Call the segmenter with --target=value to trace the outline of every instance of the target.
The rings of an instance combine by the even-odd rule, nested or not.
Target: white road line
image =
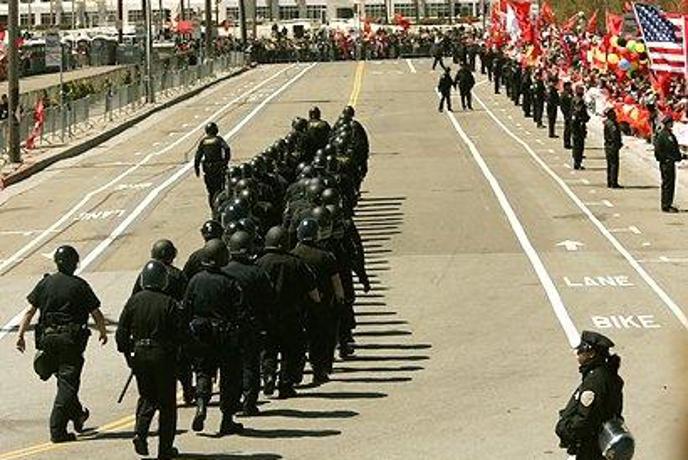
[[[229,103],[225,105],[201,123],[193,130],[158,152],[151,153],[135,166],[127,170],[106,184],[93,191],[89,192],[80,202],[36,238],[27,244],[14,254],[0,263],[0,275],[5,270],[20,260],[50,234],[59,228],[66,222],[93,196],[112,186],[155,156],[160,155],[182,141],[214,118],[227,108],[240,100],[245,94],[250,93],[263,86],[287,70],[295,66],[292,65],[283,69],[255,86],[246,93],[239,96]],[[162,190],[176,181],[193,167],[193,163],[189,162],[163,183],[150,192],[139,205],[113,232],[82,260],[78,273],[82,272],[134,221]],[[312,64],[282,86],[267,99],[246,116],[235,128],[237,131],[247,122],[268,102],[316,64]],[[0,340],[7,336],[12,329],[18,325],[26,309],[16,315],[0,329]],[[236,131],[231,130],[228,137],[234,135]]]
[[[485,109],[487,114],[511,137],[522,146],[529,154],[540,166],[560,187],[586,216],[597,229],[627,261],[631,266],[645,282],[656,294],[684,327],[688,330],[688,318],[683,311],[668,294],[638,262],[634,257],[602,223],[571,189],[535,152],[529,145],[510,130],[482,101],[477,95],[474,95],[476,101]]]
[[[534,269],[543,287],[556,316],[571,346],[576,346],[580,341],[578,332],[551,277],[529,239],[525,230],[514,211],[499,183],[489,168],[475,145],[465,133],[452,113],[447,111],[447,115],[455,129],[463,141],[468,147],[474,159],[493,191],[513,230],[515,235]]]

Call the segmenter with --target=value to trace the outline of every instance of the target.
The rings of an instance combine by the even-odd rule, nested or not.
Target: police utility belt
[[[240,329],[238,325],[230,322],[206,318],[196,317],[190,323],[190,329],[192,337],[198,342],[204,345],[220,345],[231,344],[233,340],[237,339],[239,335]]]

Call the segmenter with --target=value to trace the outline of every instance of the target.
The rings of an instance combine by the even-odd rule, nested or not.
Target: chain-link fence
[[[22,142],[35,135],[34,143],[38,146],[59,145],[91,131],[97,126],[133,115],[145,105],[147,91],[145,81],[139,81],[132,84],[115,87],[74,100],[65,101],[62,107],[58,105],[46,107],[43,112],[43,126],[34,133],[34,127],[38,126],[39,115],[32,109],[22,114],[19,127]],[[164,67],[152,69],[152,86],[156,101],[164,101],[201,85],[209,83],[221,74],[246,65],[245,54],[238,52],[232,52],[201,64],[180,69],[168,70]],[[7,148],[7,120],[0,123],[0,151],[4,154]]]

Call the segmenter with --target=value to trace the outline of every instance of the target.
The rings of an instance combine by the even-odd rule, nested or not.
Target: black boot
[[[203,431],[204,427],[204,423],[206,418],[207,412],[207,405],[206,401],[202,398],[198,398],[196,402],[197,404],[197,410],[192,423],[192,430],[196,432]]]
[[[132,441],[134,446],[134,449],[137,454],[141,456],[149,456],[149,451],[148,444],[146,439],[136,435]]]
[[[241,433],[244,427],[243,424],[235,422],[234,421],[231,415],[223,415],[219,433],[221,436]]]

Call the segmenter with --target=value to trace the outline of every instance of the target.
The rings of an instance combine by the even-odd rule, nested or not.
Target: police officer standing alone
[[[566,407],[560,411],[559,418],[556,428],[556,433],[560,439],[560,447],[566,449],[569,455],[574,455],[576,460],[604,460],[598,438],[604,423],[616,418],[622,419],[623,400],[622,393],[624,382],[618,374],[620,359],[618,355],[608,353],[615,343],[600,333],[583,330],[580,345],[576,348],[582,381],[571,397]]]
[[[557,138],[555,131],[556,122],[560,99],[558,91],[556,87],[557,82],[555,76],[550,79],[547,95],[547,113],[549,138]]]
[[[661,175],[661,211],[669,213],[677,213],[678,209],[673,206],[675,188],[676,170],[675,163],[687,158],[688,157],[680,152],[679,146],[676,138],[672,131],[673,124],[673,120],[670,116],[666,116],[663,121],[663,127],[659,129],[654,138],[655,157],[659,164]]]
[[[448,111],[452,112],[451,97],[451,91],[454,86],[454,82],[450,74],[451,70],[448,66],[445,70],[443,74],[440,78],[437,88],[441,96],[439,106],[439,112],[443,112],[443,108],[446,101]]]
[[[585,141],[587,134],[587,123],[590,119],[583,97],[585,89],[581,84],[576,89],[576,95],[572,101],[571,122],[572,155],[573,159],[573,168],[577,170],[585,169],[582,164],[584,156]]]
[[[472,96],[471,91],[475,84],[475,79],[469,67],[465,64],[463,64],[457,73],[455,78],[454,85],[458,87],[460,95],[462,107],[463,111],[467,109],[473,110],[472,105]]]
[[[616,118],[616,113],[613,107],[608,107],[604,113],[606,117],[604,124],[604,139],[605,153],[607,164],[607,188],[623,188],[618,184],[619,166],[619,152],[622,146],[622,140],[620,128]]]
[[[205,131],[206,135],[200,142],[195,155],[194,164],[194,169],[196,177],[200,176],[201,165],[203,170],[205,183],[208,195],[208,201],[212,211],[213,206],[213,200],[216,194],[224,188],[226,178],[226,174],[231,156],[230,147],[222,137],[218,135],[218,126],[213,122],[206,124]]]
[[[103,346],[108,342],[104,317],[100,309],[100,301],[86,281],[75,275],[80,256],[72,246],[60,246],[55,252],[54,257],[58,272],[50,275],[45,275],[28,296],[29,307],[20,323],[16,348],[23,353],[26,348],[24,336],[36,312],[41,311],[36,329],[36,349],[42,354],[48,369],[40,376],[45,381],[54,373],[57,381],[57,391],[50,418],[51,441],[55,443],[74,441],[76,437],[74,433],[67,433],[67,423],[72,420],[75,431],[79,433],[83,431],[85,422],[89,416],[89,411],[80,403],[78,395],[84,361],[83,355],[90,333],[87,324],[89,313],[94,320],[99,333],[99,340]]]
[[[141,290],[133,294],[124,307],[120,316],[116,336],[118,351],[124,354],[127,362],[136,377],[139,396],[136,412],[135,435],[133,442],[136,453],[143,456],[149,455],[147,440],[155,411],[159,411],[159,436],[158,459],[169,459],[178,455],[178,451],[173,447],[177,419],[176,396],[176,363],[177,353],[185,328],[181,326],[178,302],[165,292],[170,282],[169,269],[159,260],[151,260],[145,266],[140,276],[139,283]]]

